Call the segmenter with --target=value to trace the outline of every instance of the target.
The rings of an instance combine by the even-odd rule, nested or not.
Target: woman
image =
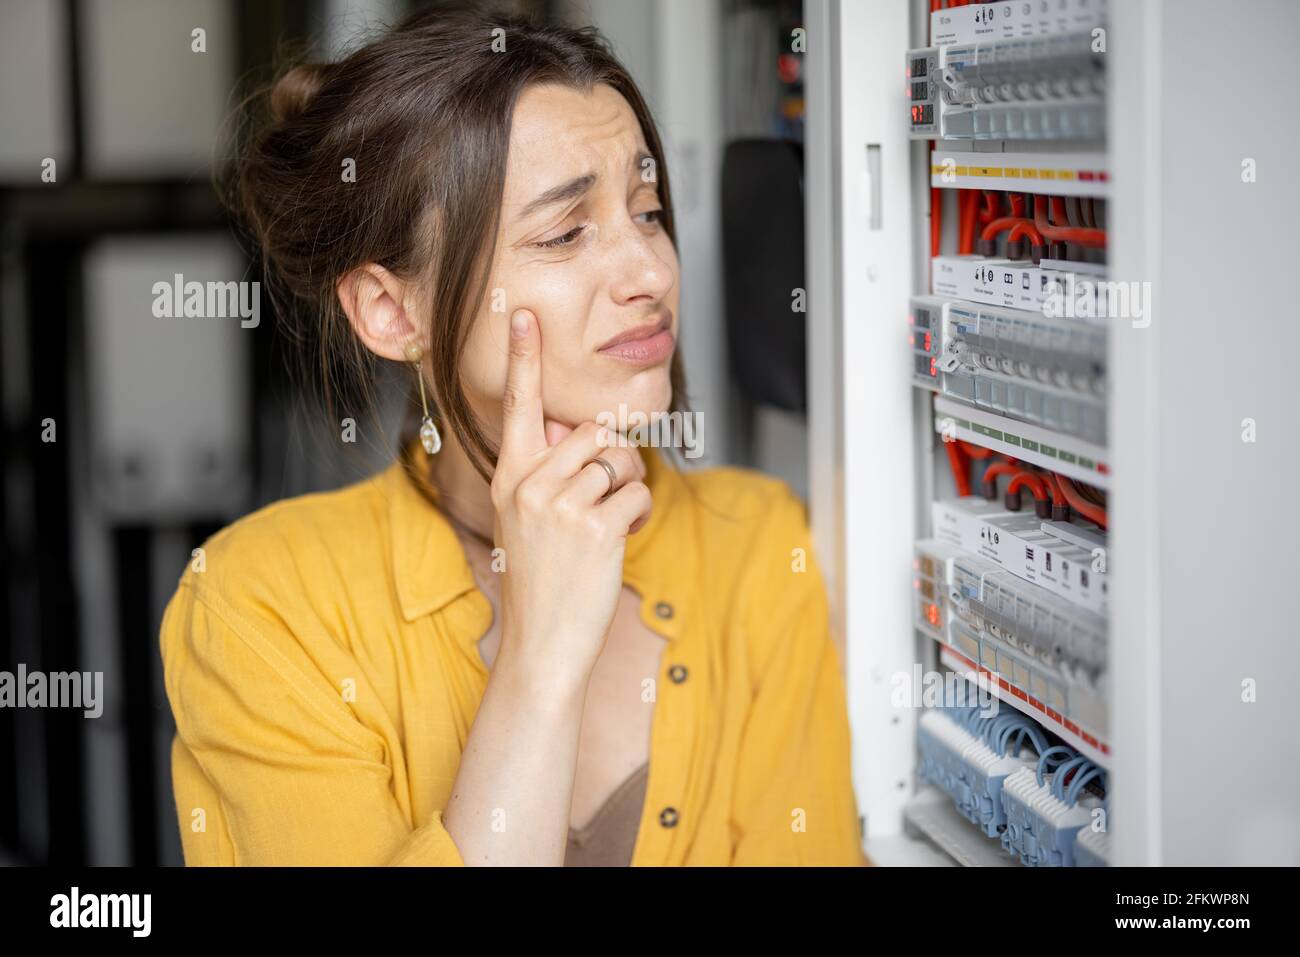
[[[383,474],[344,490],[279,502],[215,535],[183,576],[161,626],[167,690],[177,723],[172,773],[188,864],[717,865],[861,863],[843,684],[801,503],[779,482],[730,468],[684,474],[601,423],[684,410],[679,353],[679,273],[661,144],[640,92],[594,33],[440,8],[418,13],[337,64],[296,67],[270,93],[273,122],[244,148],[233,192],[286,312],[309,320],[298,332],[308,351],[325,352],[330,396],[343,368],[367,373],[360,352],[409,366],[423,403],[423,432]]]

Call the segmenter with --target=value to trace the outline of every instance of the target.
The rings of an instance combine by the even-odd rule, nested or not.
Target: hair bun
[[[284,74],[272,87],[270,95],[270,109],[273,117],[277,123],[282,123],[296,116],[305,110],[324,82],[329,64],[312,62],[297,65]]]

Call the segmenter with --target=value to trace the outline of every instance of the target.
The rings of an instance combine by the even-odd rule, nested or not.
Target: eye
[[[650,217],[646,224],[662,222],[665,213],[665,209],[654,209],[637,215],[635,218],[639,220],[645,217]]]
[[[585,228],[585,224],[575,227],[566,233],[553,239],[532,244],[538,248],[558,248],[571,245],[581,234]]]

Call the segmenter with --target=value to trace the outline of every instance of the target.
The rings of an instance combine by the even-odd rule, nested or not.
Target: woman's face
[[[543,406],[546,416],[571,427],[607,412],[615,417],[666,411],[671,404],[670,363],[678,336],[679,264],[673,244],[659,221],[658,175],[635,115],[623,97],[608,85],[597,85],[587,94],[561,85],[536,84],[523,91],[513,117],[499,231],[486,299],[470,327],[461,368],[471,403],[479,415],[498,430],[507,371],[510,315],[522,307],[536,315],[541,330]]]

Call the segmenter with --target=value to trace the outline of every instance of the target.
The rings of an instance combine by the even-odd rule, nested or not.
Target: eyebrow
[[[552,205],[574,199],[586,193],[596,182],[598,177],[595,173],[587,173],[547,190],[526,204],[514,220],[517,222],[523,220],[539,210]],[[641,151],[634,156],[632,166],[636,169],[640,169],[644,159],[654,159],[648,152]]]

